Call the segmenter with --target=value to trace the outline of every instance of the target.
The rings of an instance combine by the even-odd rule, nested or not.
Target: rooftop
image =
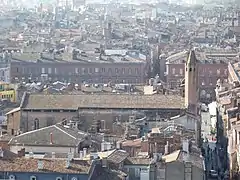
[[[232,63],[236,62],[239,58],[238,57],[238,53],[236,52],[221,50],[223,51],[217,50],[205,52],[199,51],[196,50],[195,52],[198,63],[205,64],[226,64],[230,62]],[[168,64],[184,64],[187,59],[188,55],[187,51],[183,51],[181,52],[172,54],[166,59]]]
[[[47,95],[27,94],[23,100],[23,104],[22,108],[27,110],[28,109],[58,109],[62,110],[67,109],[72,110],[76,110],[79,108],[100,108],[123,109],[168,109],[166,108],[175,109],[179,109],[184,108],[184,102],[182,97],[177,95],[165,95],[161,94],[157,95],[144,95],[122,94],[106,94],[98,95],[94,94],[68,95]]]
[[[50,126],[35,130],[27,132],[17,136],[13,137],[9,142],[9,144],[15,144],[17,143],[27,145],[32,145],[39,146],[43,145],[56,146],[68,146],[73,147],[78,145],[78,143],[84,139],[86,135],[86,133],[81,131],[68,128],[66,128],[62,125],[56,124],[57,125]],[[51,139],[50,135],[52,135]],[[50,142],[51,140],[52,138],[52,142]]]
[[[9,160],[4,160],[0,158],[0,171],[5,172],[49,172],[68,173],[88,173],[88,171],[91,165],[88,161],[72,161],[69,168],[66,167],[66,160],[52,159],[43,159],[41,160],[43,164],[43,169],[39,170],[38,165],[39,159],[19,158],[17,158]]]

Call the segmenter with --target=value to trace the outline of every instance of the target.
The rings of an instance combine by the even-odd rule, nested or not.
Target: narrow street
[[[228,169],[227,147],[227,140],[228,139],[223,136],[222,121],[218,114],[213,114],[213,111],[210,110],[210,112],[202,112],[202,138],[204,139],[203,146],[203,152],[205,160],[206,174],[206,179],[209,180],[215,179],[222,180],[226,179],[226,173]],[[210,176],[209,177],[209,172],[212,170],[216,171],[217,175],[216,179]],[[215,124],[216,132],[216,136],[212,136],[211,133],[211,129]],[[211,111],[212,117],[210,114]]]
[[[206,176],[207,178],[205,179],[211,180],[208,176],[210,170],[216,170],[217,172],[217,166],[216,149],[216,142],[214,141],[212,141],[211,132],[211,120],[210,113],[208,112],[202,112],[202,138],[204,139],[203,146],[205,158]]]

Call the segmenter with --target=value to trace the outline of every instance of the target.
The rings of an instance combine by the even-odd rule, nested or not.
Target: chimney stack
[[[79,154],[80,157],[79,157],[81,161],[83,158],[83,151],[80,151]]]
[[[18,157],[24,157],[25,155],[25,148],[23,148],[17,152]]]
[[[83,148],[83,157],[86,157],[87,153],[87,148]]]
[[[165,155],[169,154],[169,143],[168,140],[165,146],[165,153],[164,151]]]
[[[53,135],[54,134],[50,133],[50,144],[53,144]]]
[[[55,159],[56,157],[56,156],[55,152],[52,152],[52,158]]]
[[[185,139],[187,140],[183,140],[182,145],[182,150],[187,153],[189,153],[189,140]]]
[[[0,158],[3,158],[4,156],[4,152],[1,146],[0,149]]]
[[[122,149],[122,144],[119,140],[116,144],[116,148],[118,149]]]
[[[240,11],[238,11],[237,16],[238,22],[238,26],[240,26]]]

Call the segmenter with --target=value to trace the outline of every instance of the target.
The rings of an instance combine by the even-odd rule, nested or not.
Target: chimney
[[[79,154],[80,157],[79,157],[81,161],[83,158],[83,151],[80,151]]]
[[[108,167],[107,158],[103,157],[102,160],[102,167],[104,168]]]
[[[34,153],[33,152],[29,152],[29,158],[34,158]]]
[[[237,113],[236,116],[238,122],[240,119],[240,113]]]
[[[183,140],[182,145],[182,150],[187,153],[189,153],[189,142],[186,138],[186,140]]]
[[[25,148],[23,148],[17,152],[18,157],[24,157],[25,155]]]
[[[116,144],[116,148],[118,149],[122,149],[122,144],[119,140]]]
[[[1,146],[0,149],[0,158],[3,158],[4,156],[4,152]]]
[[[234,97],[233,102],[233,107],[237,107],[238,103],[237,105],[237,101],[236,97]]]
[[[50,133],[50,144],[53,144],[53,135],[54,134]]]
[[[238,26],[240,26],[240,10],[238,13],[238,18],[237,16],[238,20]]]
[[[52,158],[55,159],[56,157],[56,156],[55,152],[52,152]]]
[[[105,124],[105,120],[101,120],[101,130],[105,130],[106,129]]]
[[[43,161],[39,160],[38,161],[38,170],[43,170]]]
[[[83,157],[86,157],[87,153],[87,148],[83,148]]]
[[[70,160],[68,158],[66,161],[66,168],[70,168]]]
[[[168,140],[165,146],[165,153],[164,151],[165,155],[169,154],[169,143]]]

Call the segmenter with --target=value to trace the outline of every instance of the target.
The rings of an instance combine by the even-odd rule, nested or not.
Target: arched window
[[[39,119],[36,118],[34,121],[34,130],[39,129]]]

